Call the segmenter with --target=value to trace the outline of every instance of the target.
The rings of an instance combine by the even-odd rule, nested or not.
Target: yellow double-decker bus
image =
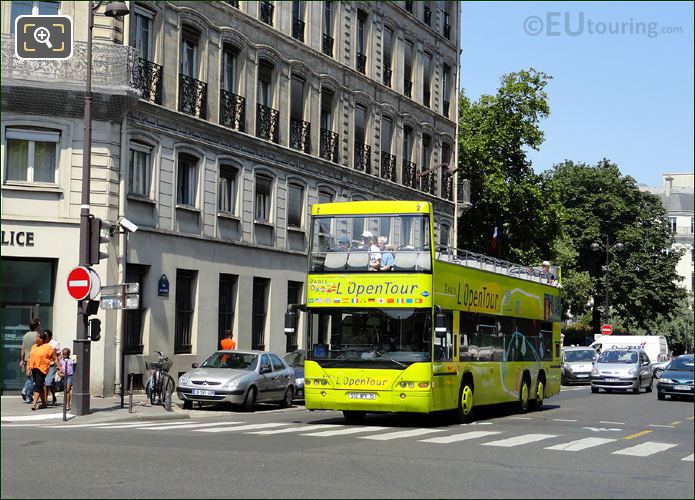
[[[312,207],[311,245],[306,304],[291,306],[286,317],[286,333],[292,333],[298,309],[306,312],[305,404],[308,410],[342,410],[348,422],[361,422],[367,412],[406,412],[423,413],[451,411],[459,422],[471,421],[476,406],[516,402],[521,411],[540,407],[544,399],[560,392],[560,304],[558,287],[549,285],[549,275],[537,270],[474,254],[435,247],[432,204],[415,201],[374,201],[317,204]]]

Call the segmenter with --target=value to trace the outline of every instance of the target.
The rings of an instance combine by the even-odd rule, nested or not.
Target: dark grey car
[[[591,389],[595,394],[601,389],[608,390],[631,390],[635,393],[639,393],[641,388],[645,388],[647,392],[652,392],[653,376],[651,363],[647,355],[643,350],[616,349],[602,351],[595,363],[591,375]]]
[[[185,409],[191,409],[193,402],[208,403],[228,402],[240,405],[247,411],[252,411],[256,402],[273,402],[289,408],[294,397],[295,373],[278,355],[261,351],[221,350],[214,353],[199,366],[194,362],[192,371],[187,372],[178,379],[177,394]]]
[[[678,356],[669,363],[662,375],[657,384],[657,395],[659,400],[664,400],[667,395],[673,397],[682,397],[693,398],[695,394],[694,377],[694,356],[692,354]]]

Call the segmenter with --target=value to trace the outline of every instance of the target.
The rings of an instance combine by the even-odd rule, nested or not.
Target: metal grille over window
[[[412,14],[413,12],[413,1],[405,1],[405,7],[406,11]]]
[[[412,81],[406,79],[405,81],[404,79],[404,95],[409,98],[412,98]]]
[[[178,269],[176,273],[175,326],[175,339],[174,354],[192,353],[192,321],[194,309],[194,284],[196,275],[196,271]]]
[[[206,118],[207,88],[207,83],[198,80],[183,74],[179,74],[179,111],[204,119]]]
[[[389,87],[391,86],[392,70],[390,66],[390,65],[385,64],[383,70],[383,83],[384,85]]]
[[[257,137],[277,143],[279,142],[279,111],[258,103],[257,106],[257,122],[256,133]]]
[[[424,6],[423,19],[425,23],[425,24],[430,25],[431,23],[431,10],[429,6]]]
[[[252,349],[257,350],[265,350],[264,340],[265,334],[265,327],[267,308],[267,291],[269,280],[264,278],[254,278],[253,282],[252,313]]]
[[[356,53],[356,67],[358,71],[364,74],[365,74],[366,70],[366,59],[367,59],[365,55],[360,53]]]
[[[304,35],[305,25],[304,21],[300,19],[295,17],[293,18],[292,33],[292,37],[304,43]]]
[[[449,112],[450,102],[445,100],[444,102],[443,100],[443,115],[447,117],[449,117]]]
[[[371,167],[370,161],[371,151],[371,146],[359,142],[355,142],[354,153],[354,169],[360,171],[370,173]]]
[[[141,98],[158,104],[162,104],[162,66],[142,58],[138,58],[134,66],[134,85],[141,93]]]
[[[396,176],[396,156],[389,153],[390,152],[382,151],[381,156],[381,177],[395,182]]]
[[[263,1],[260,5],[260,15],[261,21],[273,27],[273,18],[274,6],[271,2],[267,1]]]
[[[224,338],[226,330],[233,330],[236,299],[237,276],[229,274],[220,274],[219,279],[218,321],[218,342],[215,348],[219,345],[220,341]]]
[[[221,89],[221,93],[222,125],[243,132],[245,129],[245,98],[228,91]]]
[[[450,24],[444,24],[443,29],[443,34],[445,38],[450,39],[450,34],[451,28]]]
[[[323,53],[331,57],[333,56],[333,52],[334,38],[324,33],[322,37],[322,49]]]
[[[311,152],[310,129],[310,123],[293,118],[291,118],[290,125],[290,147],[297,150],[302,151],[308,154]]]
[[[332,162],[337,163],[338,155],[338,133],[329,130],[323,129],[321,131],[321,137],[320,154],[321,158],[325,159]]]
[[[413,188],[415,188],[417,179],[416,175],[417,171],[417,166],[414,162],[403,160],[402,169],[402,181],[403,185]]]
[[[142,332],[144,309],[142,294],[141,296],[138,309],[122,310],[125,315],[124,322],[124,354],[143,354]],[[149,266],[134,265],[128,264],[126,268],[126,283],[139,283],[139,289],[143,291],[144,279]]]

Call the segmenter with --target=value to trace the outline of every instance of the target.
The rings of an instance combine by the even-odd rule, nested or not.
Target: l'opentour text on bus
[[[516,401],[521,411],[541,406],[544,399],[560,391],[560,292],[539,269],[523,267],[471,253],[435,247],[432,205],[424,201],[374,201],[319,204],[313,205],[311,240],[306,304],[291,306],[286,318],[286,333],[292,333],[298,309],[306,312],[305,405],[310,410],[342,410],[348,421],[359,422],[367,412],[403,412],[426,413],[449,410],[461,421],[471,420],[474,407]],[[380,236],[383,243],[377,252],[375,246]]]

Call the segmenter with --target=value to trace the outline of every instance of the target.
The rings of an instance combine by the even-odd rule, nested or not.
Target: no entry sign
[[[601,327],[601,333],[605,335],[609,335],[611,334],[613,330],[611,325],[610,324],[606,324]]]
[[[70,296],[77,300],[81,300],[88,297],[91,299],[95,298],[98,294],[100,289],[100,280],[97,274],[89,268],[81,266],[77,266],[71,270],[67,278],[67,289]]]

